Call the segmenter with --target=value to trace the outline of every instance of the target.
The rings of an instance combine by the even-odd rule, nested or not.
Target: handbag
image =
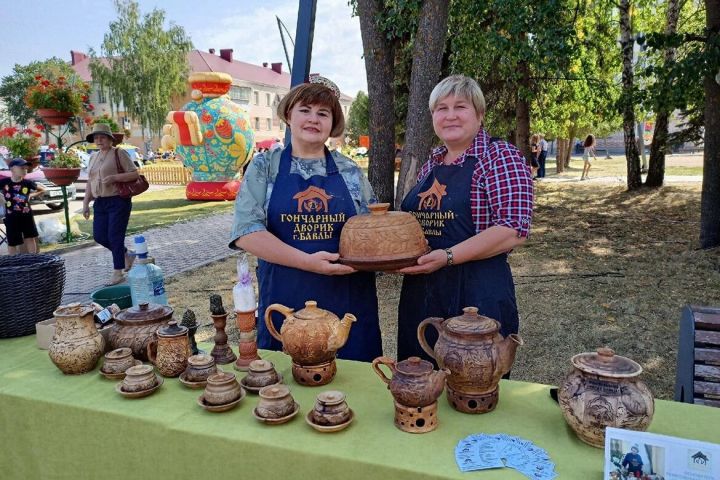
[[[140,174],[136,180],[127,182],[116,182],[115,184],[118,191],[118,195],[123,198],[129,198],[140,194],[149,189],[149,184],[144,175]],[[125,170],[123,169],[119,160],[119,154],[116,148],[115,153],[116,167],[119,174],[125,173]]]

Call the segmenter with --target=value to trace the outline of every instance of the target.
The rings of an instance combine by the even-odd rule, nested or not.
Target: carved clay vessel
[[[157,334],[158,339],[150,342],[148,346],[148,357],[151,362],[155,364],[160,374],[166,377],[177,377],[187,368],[187,359],[192,355],[188,333],[188,328],[183,326],[179,326],[176,321],[170,321],[167,325],[158,329]]]
[[[574,367],[561,384],[558,393],[559,404],[566,421],[582,441],[599,448],[604,447],[606,426],[641,431],[645,431],[651,422],[654,412],[654,399],[648,387],[638,378],[643,370],[639,364],[626,357],[616,355],[611,348],[599,348],[596,352],[582,353],[574,356],[571,361]]]
[[[372,367],[377,374],[386,384],[396,402],[408,407],[424,407],[435,402],[444,389],[446,377],[451,373],[446,369],[434,371],[432,363],[417,357],[411,357],[406,360],[398,362],[386,357],[378,357],[372,363]],[[392,373],[392,377],[388,378],[379,367],[381,364],[387,366]]]
[[[262,388],[259,392],[259,400],[255,411],[259,417],[267,419],[276,419],[285,417],[291,414],[295,409],[296,404],[287,386],[282,384],[274,384]]]
[[[104,352],[105,340],[95,327],[94,318],[94,309],[89,305],[75,303],[59,307],[53,313],[57,323],[55,332],[48,351],[51,361],[65,374],[79,374],[86,373],[94,369],[98,361]]]
[[[136,307],[129,308],[117,314],[109,336],[110,345],[114,349],[124,347],[131,348],[134,358],[148,361],[147,349],[150,342],[157,338],[156,333],[159,328],[165,325],[172,319],[173,309],[169,306],[147,303],[143,302]]]
[[[225,405],[234,402],[243,395],[243,390],[236,378],[235,374],[228,372],[221,372],[210,375],[207,379],[207,385],[204,392],[204,398],[206,403],[210,405]]]
[[[188,365],[185,371],[185,379],[190,382],[206,382],[209,376],[217,372],[217,367],[214,359],[211,355],[205,354],[198,354],[189,357],[187,360]]]
[[[327,391],[317,395],[315,405],[311,415],[313,422],[318,425],[329,426],[338,425],[346,422],[350,419],[351,413],[346,401],[346,396],[343,392],[337,391]]]
[[[244,383],[248,386],[255,388],[260,388],[278,383],[280,383],[280,377],[275,368],[273,363],[267,360],[254,360],[249,365],[249,370],[247,375],[244,379]]]
[[[368,205],[371,213],[353,216],[345,224],[341,233],[339,247],[340,263],[350,266],[358,270],[369,271],[395,270],[414,265],[419,257],[430,251],[421,226],[416,218],[411,213],[395,211],[388,211],[390,204],[386,203]]]
[[[449,402],[456,410],[466,413],[485,413],[493,410],[497,404],[500,378],[510,370],[514,361],[517,347],[524,343],[517,334],[512,334],[505,338],[499,333],[500,323],[496,320],[478,314],[478,309],[474,307],[465,307],[463,315],[445,320],[438,318],[426,318],[418,327],[418,339],[424,351],[436,360],[439,366],[450,371],[447,381],[447,393]],[[429,324],[433,326],[439,331],[439,338],[432,350],[425,339],[425,330]]]

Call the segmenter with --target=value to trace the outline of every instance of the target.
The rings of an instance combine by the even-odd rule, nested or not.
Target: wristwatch
[[[447,266],[449,266],[453,265],[453,253],[451,249],[450,248],[446,248],[445,250],[447,257]]]

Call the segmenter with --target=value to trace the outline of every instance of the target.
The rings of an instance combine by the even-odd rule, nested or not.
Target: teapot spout
[[[437,371],[433,372],[431,382],[433,389],[434,399],[440,396],[445,386],[446,379],[451,373],[448,369],[444,368]]]
[[[349,337],[349,333],[352,325],[357,319],[354,315],[347,313],[343,318],[334,325],[332,334],[328,340],[328,348],[332,351],[336,351],[345,345]]]
[[[524,342],[518,334],[510,334],[502,340],[499,346],[499,358],[500,360],[499,367],[501,371],[501,376],[507,374],[511,369],[515,359],[517,347],[524,345]]]

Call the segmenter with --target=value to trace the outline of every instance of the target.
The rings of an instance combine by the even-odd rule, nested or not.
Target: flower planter
[[[61,126],[66,124],[73,115],[73,113],[69,112],[62,112],[57,110],[51,109],[37,109],[38,116],[42,118],[44,122],[49,125],[56,126]]]
[[[51,168],[47,167],[42,169],[46,178],[58,186],[68,186],[77,180],[80,174],[81,168]]]

